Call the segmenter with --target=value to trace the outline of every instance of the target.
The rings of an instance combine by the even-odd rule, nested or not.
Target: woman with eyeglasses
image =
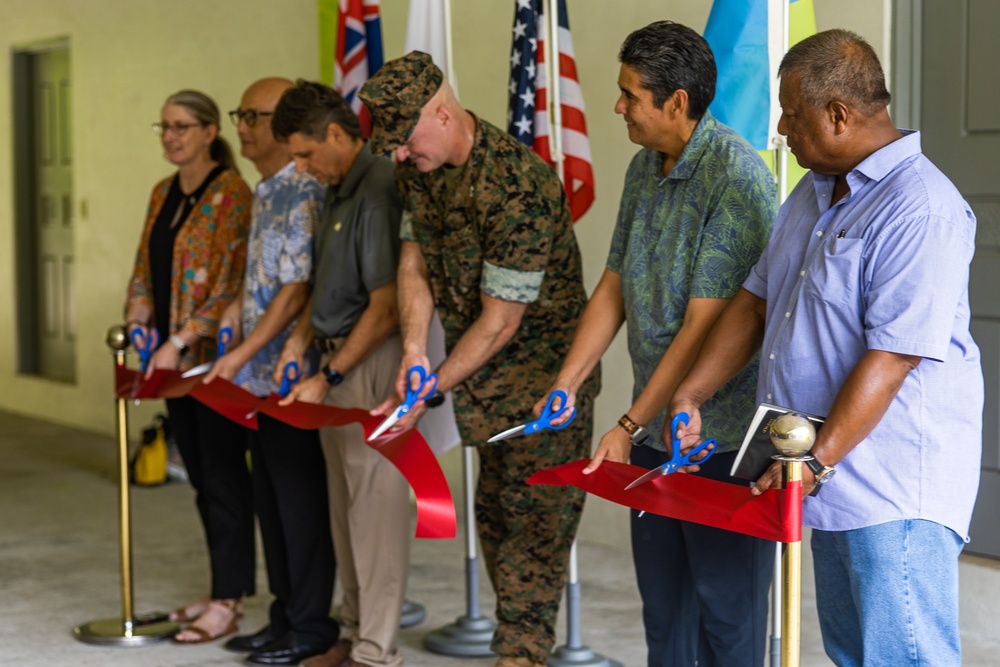
[[[129,287],[125,311],[130,337],[137,328],[154,349],[147,365],[147,374],[158,368],[184,370],[215,358],[220,316],[227,305],[237,297],[245,268],[246,244],[251,218],[252,193],[237,171],[230,147],[219,135],[220,112],[214,101],[203,93],[185,89],[167,98],[154,131],[159,135],[166,160],[177,167],[177,172],[158,183],[153,189]],[[166,400],[171,428],[197,496],[196,503],[208,542],[211,577],[211,594],[171,613],[171,620],[192,624],[175,635],[176,642],[193,645],[235,633],[242,613],[241,598],[254,592],[255,550],[251,487],[246,461],[247,435],[245,429],[189,397]]]

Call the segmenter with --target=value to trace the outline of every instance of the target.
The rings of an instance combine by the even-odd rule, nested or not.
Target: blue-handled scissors
[[[432,372],[428,374],[427,370],[419,365],[409,368],[405,401],[393,411],[369,436],[368,441],[375,439],[386,431],[410,411],[424,393],[428,398],[437,390],[438,376]],[[414,377],[419,382],[418,386],[414,389]]]
[[[232,329],[229,327],[224,327],[219,330],[217,340],[217,357],[222,357],[225,353],[228,342],[232,339],[233,333]]]
[[[539,418],[506,430],[491,437],[486,443],[492,443],[514,437],[533,434],[545,429],[558,430],[566,427],[575,419],[576,413],[575,407],[567,407],[567,394],[561,390],[554,390],[549,396],[548,400]],[[571,411],[569,419],[560,425],[552,425],[553,420],[564,415],[567,411]],[[557,398],[560,402],[560,409],[557,411],[552,408]]]
[[[694,448],[685,455],[681,456],[681,445],[680,440],[677,436],[677,430],[680,424],[689,425],[689,414],[682,412],[674,417],[671,423],[672,446],[671,451],[671,460],[637,478],[626,487],[627,490],[661,476],[675,472],[680,468],[687,465],[700,465],[709,459],[715,452],[714,447],[700,460],[692,462],[692,457],[697,456],[716,442],[715,438],[706,440]]]
[[[282,381],[277,393],[281,396],[287,396],[293,385],[297,383],[301,376],[298,363],[295,361],[289,361],[284,368]]]
[[[158,343],[158,332],[154,329],[149,329],[145,335],[140,328],[134,328],[130,335],[132,343],[140,358],[140,371],[145,372],[153,352],[156,348]]]

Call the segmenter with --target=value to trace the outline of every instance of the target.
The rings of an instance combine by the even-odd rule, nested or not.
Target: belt
[[[346,339],[346,337],[330,337],[332,338],[315,337],[313,342],[316,348],[322,353],[331,354],[341,347]]]

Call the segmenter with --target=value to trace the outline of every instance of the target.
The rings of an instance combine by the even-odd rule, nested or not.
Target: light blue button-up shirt
[[[908,376],[879,424],[838,466],[839,471],[818,496],[804,501],[803,524],[821,530],[849,530],[896,520],[922,518],[945,525],[966,539],[979,481],[982,424],[983,386],[979,350],[969,331],[970,311],[968,297],[969,266],[974,250],[976,218],[953,184],[921,152],[919,132],[906,132],[902,138],[873,153],[846,176],[850,192],[831,206],[835,177],[808,173],[781,208],[769,245],[743,286],[768,302],[757,399],[820,415],[827,415],[840,388],[863,354],[871,349],[924,357]]]

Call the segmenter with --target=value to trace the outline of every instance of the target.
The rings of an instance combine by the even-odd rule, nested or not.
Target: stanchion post
[[[116,396],[116,432],[118,448],[119,524],[121,580],[121,617],[91,621],[74,628],[74,636],[85,643],[129,647],[141,646],[164,640],[174,635],[179,629],[176,623],[170,622],[165,614],[158,613],[136,618],[133,609],[133,577],[131,539],[130,494],[128,468],[128,434],[126,398]],[[107,332],[106,343],[115,355],[115,372],[125,367],[125,352],[129,344],[127,333],[123,326],[114,326]]]
[[[781,667],[800,667],[801,575],[801,540],[787,543],[784,550],[782,573],[782,610]],[[783,461],[786,483],[801,482],[801,469],[803,458],[785,458]]]
[[[801,617],[801,539],[785,544],[782,566],[782,600],[781,667],[799,667],[800,663]],[[812,458],[807,454],[816,438],[816,430],[808,419],[796,413],[786,413],[776,418],[770,427],[769,434],[772,444],[780,452],[772,458],[783,462],[784,483],[786,487],[794,484],[800,486],[802,478],[801,468],[804,461]]]
[[[133,629],[133,591],[132,587],[133,575],[131,545],[130,493],[128,467],[128,434],[126,401],[124,397],[116,397],[116,432],[118,449],[119,521],[120,543],[121,591],[122,620],[125,632],[131,633]],[[125,348],[117,348],[117,337],[113,349],[116,370],[125,368]],[[109,336],[109,346],[113,342]]]

